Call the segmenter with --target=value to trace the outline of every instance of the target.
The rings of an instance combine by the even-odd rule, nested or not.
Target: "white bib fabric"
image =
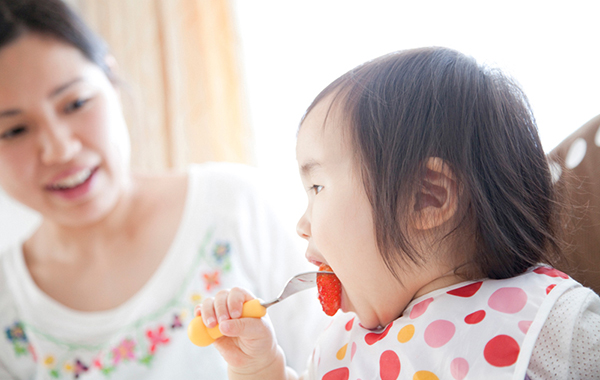
[[[534,345],[550,311],[558,298],[567,290],[581,285],[556,269],[544,266],[538,266],[517,277],[500,280],[487,279],[482,281],[463,283],[434,291],[415,300],[409,304],[402,316],[380,331],[374,331],[363,328],[352,313],[336,315],[333,322],[320,337],[312,357],[309,372],[312,379],[327,380],[380,380],[497,379],[524,379]]]

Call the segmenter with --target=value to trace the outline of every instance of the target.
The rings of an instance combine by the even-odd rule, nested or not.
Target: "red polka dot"
[[[502,313],[513,314],[522,310],[525,306],[527,302],[527,294],[521,288],[511,287],[505,287],[497,290],[491,295],[488,301],[488,305],[493,309]]]
[[[356,318],[353,318],[347,322],[345,326],[345,329],[348,331],[350,331],[353,325],[354,319]]]
[[[483,310],[479,310],[475,312],[468,315],[464,318],[465,323],[470,324],[476,324],[480,322],[485,318],[486,314],[487,313]]]
[[[520,350],[518,343],[512,337],[505,335],[498,335],[490,340],[486,345],[484,349],[484,356],[487,362],[493,366],[498,367],[506,367],[514,364],[517,360]]]
[[[352,342],[351,351],[351,361],[352,361],[357,350],[357,346],[355,342]]]
[[[431,302],[433,302],[433,298],[429,298],[425,300],[420,302],[413,306],[413,307],[410,313],[410,319],[414,319],[424,314],[428,307]]]
[[[349,378],[349,370],[347,367],[343,367],[331,371],[325,374],[322,378],[322,380],[348,380]]]
[[[539,267],[534,270],[534,272],[540,274],[544,274],[551,277],[559,277],[564,279],[568,279],[570,277],[569,276],[562,272],[556,269],[548,267]]]
[[[453,323],[449,321],[445,320],[436,320],[428,325],[424,333],[424,340],[429,346],[434,348],[438,348],[446,344],[454,335],[456,329]]]
[[[381,380],[396,380],[400,374],[401,366],[400,361],[398,356],[393,350],[388,350],[383,352],[381,356],[379,361],[380,367],[380,376]]]
[[[387,335],[393,324],[394,323],[390,323],[382,333],[368,333],[365,337],[365,342],[370,345],[371,345],[382,339]]]
[[[470,297],[474,295],[481,288],[482,284],[481,280],[480,282],[478,282],[461,287],[447,292],[448,294],[461,297]]]
[[[546,294],[549,294],[552,289],[556,286],[556,284],[553,284],[549,285],[546,289]]]

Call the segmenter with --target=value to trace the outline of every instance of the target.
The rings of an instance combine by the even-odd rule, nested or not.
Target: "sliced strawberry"
[[[341,283],[335,274],[317,274],[317,285],[320,301],[324,312],[329,316],[333,316],[340,307],[341,301]],[[332,271],[331,267],[325,264],[321,264],[319,268],[320,271]]]

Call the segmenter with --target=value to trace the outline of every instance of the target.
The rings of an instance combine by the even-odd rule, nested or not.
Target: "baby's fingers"
[[[271,329],[264,319],[258,318],[242,318],[240,319],[232,319],[224,321],[219,325],[223,335],[230,337],[242,337],[246,340],[259,340],[272,337]]]
[[[243,309],[243,304],[248,301],[254,299],[254,296],[247,291],[243,289],[239,288],[233,288],[229,293],[227,299],[227,306],[229,313],[230,318],[238,318],[242,317]]]
[[[207,328],[211,328],[217,326],[217,318],[214,307],[214,298],[205,298],[202,302],[198,309],[197,307],[196,311],[200,310],[200,314],[204,323]]]

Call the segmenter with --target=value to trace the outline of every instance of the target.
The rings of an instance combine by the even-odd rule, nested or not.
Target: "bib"
[[[581,285],[562,272],[546,266],[537,266],[518,276],[500,280],[487,279],[480,281],[463,283],[431,292],[411,302],[401,316],[383,329],[378,331],[368,330],[362,327],[353,313],[339,313],[320,337],[309,364],[309,373],[312,379],[325,380],[380,380],[499,379],[524,379],[531,355],[537,338],[556,300],[568,289]]]

